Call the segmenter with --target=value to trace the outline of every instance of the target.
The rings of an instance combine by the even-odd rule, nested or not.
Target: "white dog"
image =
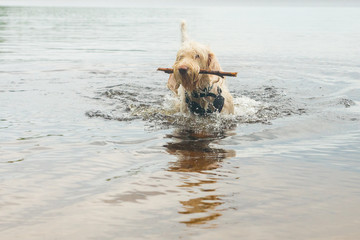
[[[218,71],[222,71],[218,61],[213,52],[208,47],[194,41],[190,41],[186,31],[186,24],[183,20],[181,24],[182,45],[177,54],[175,64],[173,65],[174,73],[170,75],[167,85],[175,94],[181,98],[181,102],[180,111],[184,113],[190,112],[199,115],[205,115],[216,112],[223,114],[234,114],[234,108],[233,99],[225,84],[225,79],[215,75],[203,74],[199,74],[200,69]]]

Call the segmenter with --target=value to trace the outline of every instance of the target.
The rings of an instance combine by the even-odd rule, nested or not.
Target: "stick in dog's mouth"
[[[229,72],[217,71],[213,71],[201,69],[200,70],[199,74],[207,74],[216,75],[221,77],[224,78],[224,76],[237,77],[237,72]],[[164,71],[165,73],[172,74],[174,70],[171,68],[159,68],[156,70],[160,71]]]

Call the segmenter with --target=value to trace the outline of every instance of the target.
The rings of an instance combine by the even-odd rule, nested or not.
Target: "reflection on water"
[[[202,174],[204,178],[193,180],[191,175],[183,178],[183,183],[177,187],[187,190],[193,197],[185,201],[180,201],[184,209],[179,211],[180,214],[189,215],[189,219],[181,222],[188,226],[200,224],[205,224],[216,219],[222,215],[219,206],[223,204],[222,196],[216,193],[216,187],[214,186],[218,180],[216,175],[207,171],[216,169],[220,167],[223,160],[227,158],[234,157],[236,154],[234,150],[228,150],[215,148],[210,145],[215,141],[226,136],[223,132],[221,136],[202,132],[196,132],[192,130],[181,130],[177,129],[173,135],[167,136],[173,140],[166,144],[167,152],[177,157],[177,161],[170,163],[168,171],[175,172],[194,172]]]
[[[225,137],[224,135],[220,136],[202,132],[196,132],[192,130],[176,130],[175,134],[167,136],[175,141],[166,144],[167,152],[173,155],[177,155],[178,160],[170,165],[170,171],[187,172],[201,172],[207,170],[215,169],[219,167],[219,165],[223,159],[231,157],[235,157],[235,151],[231,150],[219,149],[209,146],[215,140]]]
[[[187,221],[183,221],[180,223],[184,223],[189,226],[196,224],[204,224],[215,219],[216,219],[221,216],[221,212],[220,214],[216,209],[216,207],[224,203],[221,199],[220,196],[214,195],[210,195],[208,196],[191,199],[187,201],[181,201],[180,203],[184,206],[185,210],[183,211],[179,211],[180,214],[190,214],[205,213],[207,214],[203,217],[199,217],[191,218],[191,219]]]

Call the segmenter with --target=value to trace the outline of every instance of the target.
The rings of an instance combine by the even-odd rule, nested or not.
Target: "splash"
[[[206,131],[219,132],[225,129],[230,129],[235,127],[239,124],[264,123],[269,124],[274,119],[288,116],[296,114],[301,114],[305,112],[305,108],[298,108],[292,99],[287,97],[284,91],[274,87],[264,86],[260,88],[241,92],[233,93],[234,99],[235,114],[231,115],[222,115],[215,113],[205,117],[185,114],[180,113],[180,100],[172,95],[168,94],[159,93],[157,89],[144,89],[147,91],[142,92],[135,86],[111,86],[98,93],[97,99],[106,102],[107,107],[103,109],[87,111],[86,115],[91,118],[96,117],[108,120],[125,121],[132,121],[138,119],[145,121],[148,128],[162,129],[175,126],[181,128],[196,129],[199,131]]]

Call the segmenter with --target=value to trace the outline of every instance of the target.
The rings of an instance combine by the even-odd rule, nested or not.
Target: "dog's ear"
[[[220,71],[221,69],[220,65],[214,53],[210,52],[208,55],[208,69],[212,71]]]
[[[174,76],[174,74],[170,74],[168,81],[167,86],[171,91],[175,93],[176,97],[178,94],[178,89],[180,85],[176,80]]]

